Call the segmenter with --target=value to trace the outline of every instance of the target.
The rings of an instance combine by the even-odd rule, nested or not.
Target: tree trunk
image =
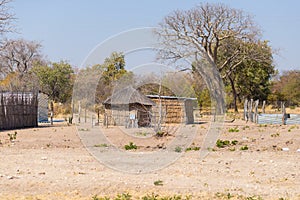
[[[230,77],[229,78],[231,87],[233,96],[233,102],[234,110],[237,114],[238,113],[237,100],[237,94],[233,79]]]

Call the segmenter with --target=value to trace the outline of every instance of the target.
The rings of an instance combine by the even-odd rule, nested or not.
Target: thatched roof
[[[131,104],[138,103],[144,105],[154,106],[155,104],[153,101],[131,86],[130,86],[118,91],[114,91],[114,93],[107,99],[102,103],[105,104],[120,105],[123,104]]]
[[[159,99],[157,98],[164,99],[168,99],[183,100],[197,100],[197,98],[187,97],[171,96],[167,96],[151,95],[146,95],[148,98],[153,99]]]

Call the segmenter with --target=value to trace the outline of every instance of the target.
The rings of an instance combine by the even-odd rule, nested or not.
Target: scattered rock
[[[293,141],[286,141],[286,143],[285,141],[286,145],[291,144],[293,144]]]
[[[164,148],[165,148],[165,144],[163,143],[159,144],[157,146],[159,149]]]
[[[281,149],[283,150],[281,151],[289,151],[289,148],[285,147]]]
[[[9,180],[14,179],[18,179],[20,177],[14,176],[7,176],[6,178]]]

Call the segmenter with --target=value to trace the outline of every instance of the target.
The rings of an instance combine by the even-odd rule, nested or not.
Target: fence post
[[[264,99],[262,107],[262,113],[265,113],[265,107],[266,101]]]
[[[254,122],[257,123],[258,111],[259,100],[256,100],[255,103],[255,111],[254,118]]]
[[[81,109],[81,104],[79,100],[78,104],[79,102],[78,109],[78,123],[80,123],[80,119]]]
[[[285,102],[282,102],[281,106],[282,108],[282,124],[285,125],[286,125],[286,115]]]
[[[69,122],[71,125],[73,123],[74,113],[74,101],[72,98],[71,105],[71,120],[70,118]]]
[[[53,110],[54,112],[54,107],[53,100],[51,100],[50,105],[50,111],[51,109],[50,114],[50,124],[53,125],[53,118],[54,114]]]
[[[87,108],[85,107],[84,114],[85,124],[87,121]]]
[[[251,122],[253,122],[253,99],[250,99],[250,103],[249,112],[250,113],[249,116]]]
[[[244,106],[244,120],[247,121],[248,121],[248,99],[245,99]]]
[[[100,111],[101,110],[97,109],[97,122],[99,126],[100,124],[100,118],[99,120],[100,116]]]

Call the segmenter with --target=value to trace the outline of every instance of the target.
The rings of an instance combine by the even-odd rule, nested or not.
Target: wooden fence
[[[19,128],[36,127],[38,126],[38,122],[37,118],[38,114],[38,103],[37,94],[28,92],[24,93],[10,92],[2,92],[0,95],[0,130],[3,130]]]

